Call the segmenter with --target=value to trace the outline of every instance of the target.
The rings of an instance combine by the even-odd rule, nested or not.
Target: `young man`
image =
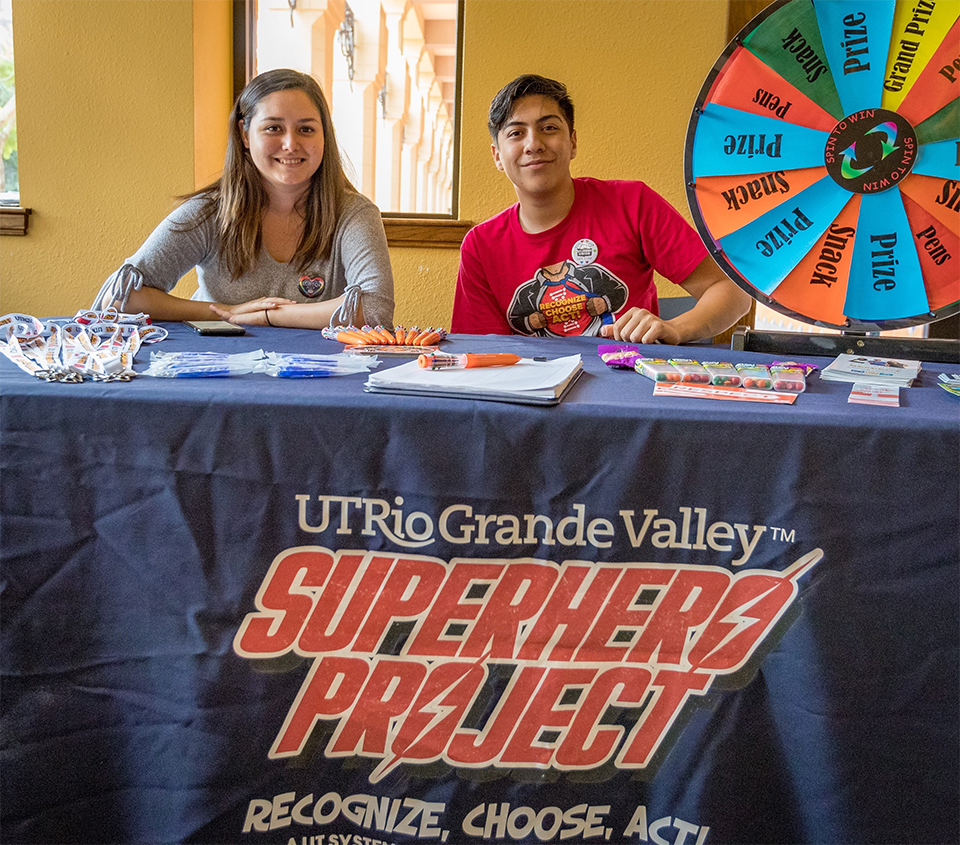
[[[516,333],[545,336],[598,335],[628,342],[677,344],[710,337],[732,326],[749,308],[750,297],[725,276],[710,256],[694,229],[657,193],[640,181],[607,181],[571,177],[570,163],[578,151],[572,103],[563,84],[535,75],[523,75],[504,87],[492,101],[488,120],[494,163],[513,183],[519,203],[471,230],[463,241],[451,329],[457,333],[502,334]],[[659,319],[654,269],[698,300],[693,309],[670,320]]]

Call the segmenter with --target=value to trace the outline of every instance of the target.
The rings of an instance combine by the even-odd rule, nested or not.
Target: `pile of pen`
[[[189,352],[155,352],[151,354],[150,364],[142,375],[165,378],[201,378],[261,374],[284,378],[318,378],[356,374],[368,371],[379,364],[378,359],[345,354],[323,355],[296,353],[276,353],[257,350],[245,353]]]
[[[434,346],[448,335],[445,329],[432,327],[422,330],[416,326],[407,329],[400,325],[393,329],[382,326],[373,327],[366,325],[361,328],[350,326],[339,326],[322,329],[323,336],[350,346]]]
[[[230,354],[211,351],[199,351],[169,352],[157,351],[151,353],[149,366],[141,373],[146,376],[165,378],[189,378],[222,377],[252,373],[256,362],[265,357],[262,350],[251,352]]]
[[[253,371],[276,377],[289,378],[317,378],[364,373],[379,365],[377,358],[343,354],[328,355],[295,353],[278,353],[268,352],[263,362],[259,362]]]

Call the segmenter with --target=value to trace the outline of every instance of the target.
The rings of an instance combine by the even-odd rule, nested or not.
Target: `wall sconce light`
[[[345,17],[337,32],[337,38],[340,45],[341,51],[347,62],[348,76],[351,83],[351,90],[354,76],[355,35],[354,22],[354,16],[351,7],[345,2]]]

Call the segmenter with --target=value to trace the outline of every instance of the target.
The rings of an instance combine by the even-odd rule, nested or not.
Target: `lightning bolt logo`
[[[704,660],[708,659],[721,650],[729,642],[746,630],[759,622],[764,621],[763,614],[753,616],[747,615],[751,608],[769,595],[778,586],[774,585],[767,590],[759,594],[739,607],[733,610],[720,620],[721,624],[727,624],[732,626],[726,634],[709,653],[705,655]]]
[[[486,654],[472,664],[463,664],[447,667],[449,682],[442,684],[428,702],[414,705],[414,711],[421,725],[415,736],[408,741],[402,738],[396,729],[392,730],[389,745],[393,757],[383,759],[370,775],[370,782],[375,783],[384,777],[403,760],[413,758],[418,745],[443,721],[462,710],[472,698],[472,692],[481,686],[486,675],[485,661],[490,656]],[[404,732],[409,736],[414,719],[412,714],[403,724]],[[422,761],[427,762],[438,759],[440,755],[438,751]]]
[[[693,661],[700,669],[707,665],[734,640],[745,635],[749,638],[753,635],[744,633],[758,624],[757,636],[763,636],[763,630],[773,624],[790,602],[784,591],[788,589],[794,596],[797,591],[797,581],[801,575],[810,570],[823,556],[822,550],[816,549],[804,555],[784,571],[780,577],[773,579],[760,577],[760,582],[749,588],[752,595],[740,596],[737,604],[731,607],[713,623],[717,633],[726,629],[723,635],[712,642],[703,642],[703,647]],[[778,592],[781,596],[771,598],[774,592]],[[763,588],[764,579],[770,585]],[[744,578],[750,578],[750,574],[745,574]]]

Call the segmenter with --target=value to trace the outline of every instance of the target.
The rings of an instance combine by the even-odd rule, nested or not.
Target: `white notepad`
[[[368,392],[468,398],[529,404],[558,404],[582,371],[582,362],[580,354],[546,361],[538,361],[525,357],[512,366],[437,370],[422,368],[414,361],[380,372],[371,373],[364,389]]]

